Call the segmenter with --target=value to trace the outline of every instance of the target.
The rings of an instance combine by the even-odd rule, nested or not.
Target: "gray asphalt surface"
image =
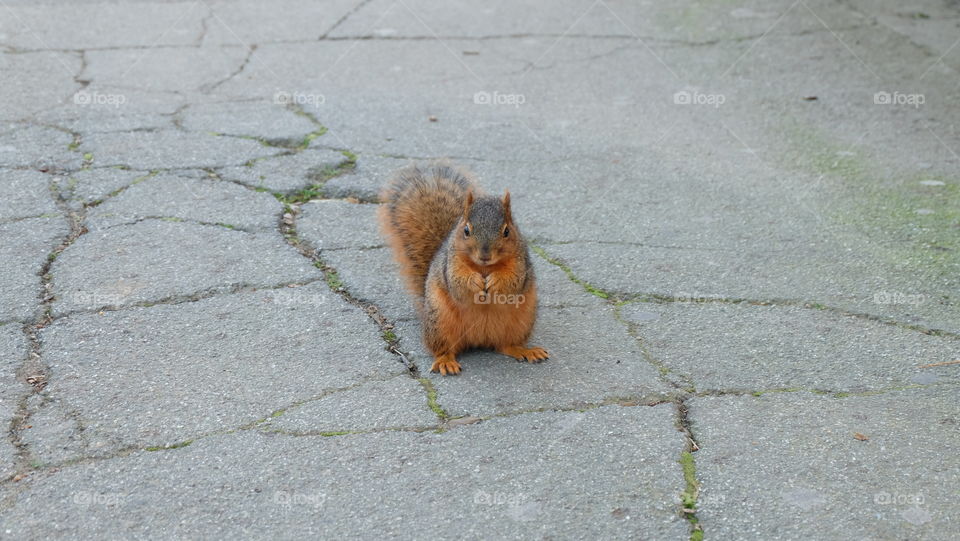
[[[0,375],[0,539],[228,538],[941,540],[951,538],[960,518],[960,351],[960,4],[956,0],[652,2],[570,0],[487,4],[455,0],[104,1],[0,0]],[[532,342],[551,351],[549,362],[530,366],[486,351],[463,354],[460,377],[431,375],[414,310],[376,227],[376,192],[389,172],[411,161],[443,157],[473,168],[488,192],[510,189],[519,226],[535,249],[541,311]]]

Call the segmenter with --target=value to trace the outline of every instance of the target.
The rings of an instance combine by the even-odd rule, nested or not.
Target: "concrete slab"
[[[959,374],[947,367],[929,369],[920,366],[954,360],[960,348],[960,340],[947,336],[932,336],[913,330],[824,310],[791,306],[758,306],[712,302],[707,299],[692,298],[668,304],[632,303],[621,308],[624,318],[633,322],[650,355],[681,377],[691,379],[700,392],[737,390],[741,391],[786,388],[843,392],[861,392],[922,383],[958,381]]]
[[[544,535],[599,538],[649,536],[660,539],[680,539],[688,536],[688,526],[676,511],[684,480],[676,459],[684,443],[673,427],[673,407],[603,408],[582,413],[537,413],[461,427],[443,434],[395,432],[334,437],[293,437],[248,431],[202,439],[186,447],[169,451],[138,452],[126,457],[66,467],[54,476],[38,476],[2,517],[0,527],[18,537],[53,535],[149,535],[161,527],[172,536],[220,537],[278,535],[405,536],[411,522],[417,522],[417,534],[438,538],[540,537]],[[402,505],[384,505],[384,493],[413,495]],[[33,510],[39,507],[50,511],[41,521]],[[146,514],[152,518],[144,522],[132,518]]]
[[[37,316],[40,310],[41,278],[39,274],[51,253],[69,233],[69,228],[65,219],[58,217],[49,218],[30,218],[11,223],[0,224],[0,275],[5,277],[0,283],[0,321],[28,321]]]
[[[135,303],[149,303],[171,298],[185,298],[204,293],[229,291],[238,287],[266,287],[317,280],[323,275],[274,232],[254,234],[233,230],[220,226],[150,219],[132,225],[93,231],[82,236],[57,259],[51,271],[54,277],[54,314],[61,315],[75,311],[125,306]]]
[[[740,396],[694,398],[688,404],[693,433],[702,449],[694,454],[701,491],[697,515],[707,537],[762,537],[766,539],[839,539],[844,538],[903,539],[938,539],[944,528],[951,528],[960,509],[950,490],[935,490],[954,468],[943,459],[958,442],[956,410],[950,404],[958,391],[953,385],[839,399],[805,393],[770,393],[760,397]]]
[[[340,432],[437,428],[440,422],[437,416],[428,406],[427,393],[420,383],[407,373],[387,380],[367,382],[347,390],[331,394],[322,398],[289,408],[280,415],[271,418],[261,425],[262,429],[281,431],[286,434],[332,434]]]
[[[80,420],[87,454],[102,454],[133,446],[141,447],[173,445],[205,434],[238,427],[271,417],[274,412],[357,384],[369,378],[382,378],[407,372],[395,356],[385,351],[378,331],[365,314],[331,294],[324,283],[299,288],[228,295],[179,305],[164,305],[98,314],[81,314],[59,320],[43,330],[44,356],[51,373],[45,397],[68,404]],[[37,438],[41,456],[57,457],[55,446],[69,435],[42,428],[45,437]],[[138,380],[139,392],[125,392],[123,381]],[[323,298],[323,303],[304,302],[308,297]],[[343,351],[350,351],[350,362],[344,362]]]
[[[146,178],[94,208],[88,209],[86,222],[91,230],[132,223],[149,218],[165,217],[214,224],[245,231],[272,231],[276,229],[282,206],[271,194],[252,190],[233,183],[213,179],[188,178],[166,174]]]

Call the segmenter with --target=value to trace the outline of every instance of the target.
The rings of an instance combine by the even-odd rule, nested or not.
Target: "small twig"
[[[960,359],[957,360],[941,362],[923,365],[918,368],[928,368],[944,366],[951,365],[960,364]]]

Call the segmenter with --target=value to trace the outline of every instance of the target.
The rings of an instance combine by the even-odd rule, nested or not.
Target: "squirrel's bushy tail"
[[[391,247],[411,291],[420,296],[424,296],[425,282],[433,258],[452,229],[462,215],[467,192],[472,188],[476,191],[472,176],[469,172],[445,162],[436,162],[424,166],[412,164],[394,173],[380,193],[381,206],[379,212],[381,228]]]

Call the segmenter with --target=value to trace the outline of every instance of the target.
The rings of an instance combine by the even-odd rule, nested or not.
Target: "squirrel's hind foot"
[[[520,360],[524,360],[530,363],[537,363],[548,358],[548,353],[545,349],[538,347],[529,348],[521,346],[508,346],[496,349],[498,352]]]
[[[462,371],[460,365],[453,354],[444,354],[436,357],[431,367],[431,372],[439,372],[442,376],[458,374]]]

